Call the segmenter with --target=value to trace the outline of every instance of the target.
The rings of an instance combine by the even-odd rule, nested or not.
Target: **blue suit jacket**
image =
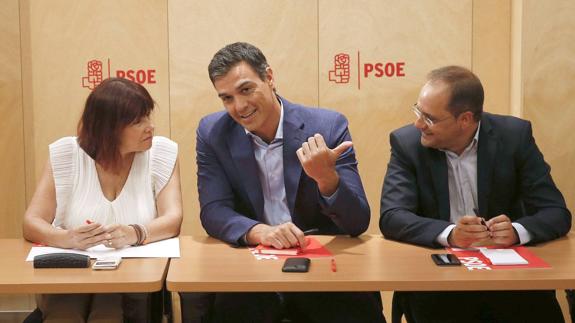
[[[282,98],[284,111],[283,130],[283,159],[286,196],[293,223],[303,230],[318,228],[322,234],[333,234],[344,233],[355,236],[361,234],[367,229],[370,219],[370,210],[358,172],[353,148],[349,149],[340,156],[336,163],[336,169],[340,177],[337,197],[332,205],[328,207],[321,198],[316,182],[305,174],[297,157],[296,152],[307,139],[317,133],[322,134],[329,148],[334,148],[342,142],[351,139],[345,117],[337,112],[293,104]],[[201,120],[197,130],[197,142],[198,188],[201,211],[200,215],[202,224],[209,235],[235,245],[239,244],[242,237],[249,229],[258,223],[263,223],[264,201],[251,140],[242,126],[236,123],[226,112],[222,111],[206,116]]]
[[[550,174],[550,168],[546,163],[533,138],[531,124],[527,121],[508,116],[501,116],[483,113],[479,135],[477,158],[477,176],[479,213],[488,219],[503,214],[508,215],[512,221],[522,224],[531,234],[533,243],[554,239],[566,234],[571,228],[571,215],[567,209],[562,195],[555,185]],[[444,152],[422,146],[420,142],[420,131],[411,124],[390,133],[391,156],[382,191],[381,204],[380,229],[386,238],[422,245],[439,247],[434,240],[450,223],[450,206],[446,156]]]

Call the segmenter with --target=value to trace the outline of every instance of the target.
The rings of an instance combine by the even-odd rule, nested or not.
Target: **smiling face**
[[[263,81],[248,63],[242,61],[230,69],[224,76],[217,78],[214,82],[214,86],[228,114],[239,124],[268,143],[272,141],[275,136],[278,127],[280,116],[280,105],[274,92],[273,73],[271,68],[267,67],[265,79]]]
[[[448,109],[451,94],[449,86],[440,81],[430,81],[425,84],[420,93],[417,103],[417,108],[421,111],[422,117],[416,119],[414,124],[421,132],[421,144],[426,147],[447,150],[455,152],[459,151],[467,136],[467,131],[463,131],[461,126],[459,120],[462,115],[455,117]],[[432,126],[428,125],[424,120],[424,116],[434,122]]]
[[[140,118],[133,123],[128,125],[122,130],[120,140],[120,153],[125,154],[135,152],[140,152],[145,151],[151,148],[154,131],[154,126],[151,121],[149,116]]]

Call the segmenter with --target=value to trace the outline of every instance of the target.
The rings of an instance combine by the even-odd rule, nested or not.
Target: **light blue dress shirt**
[[[287,201],[284,178],[283,155],[283,126],[284,112],[282,100],[278,98],[281,110],[279,124],[274,139],[268,144],[258,136],[246,130],[246,133],[250,136],[258,169],[258,175],[262,190],[264,201],[264,215],[265,223],[273,226],[292,221]],[[321,195],[326,205],[330,206],[337,197],[338,189],[336,192],[328,197]]]
[[[283,105],[280,99],[281,109],[279,124],[274,139],[268,144],[256,135],[246,131],[251,138],[254,154],[258,169],[258,175],[264,199],[264,213],[265,223],[273,226],[292,221],[288,206],[284,181],[283,152]]]

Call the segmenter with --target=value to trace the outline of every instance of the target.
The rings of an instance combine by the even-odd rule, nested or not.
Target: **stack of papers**
[[[52,247],[32,247],[26,261],[32,261],[36,255],[56,253],[76,253],[90,256],[90,257],[95,259],[111,257],[130,258],[179,258],[180,256],[179,237],[168,239],[155,242],[140,246],[129,247],[118,249],[108,248],[103,245],[98,245],[86,250],[68,249],[64,249]]]

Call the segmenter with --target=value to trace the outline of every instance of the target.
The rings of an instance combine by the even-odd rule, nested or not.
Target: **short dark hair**
[[[82,116],[78,124],[78,143],[82,149],[105,169],[109,169],[115,172],[119,171],[121,134],[125,127],[145,117],[149,116],[154,107],[154,102],[147,90],[141,85],[123,78],[110,78],[105,80],[93,90],[87,98]]]
[[[243,42],[237,42],[225,46],[214,55],[208,67],[209,76],[212,83],[214,83],[218,78],[227,74],[229,70],[241,62],[245,62],[250,65],[253,70],[257,73],[261,80],[265,80],[266,76],[266,70],[269,66],[265,57],[261,50],[253,45]]]
[[[456,117],[466,111],[471,111],[476,121],[480,121],[483,110],[484,96],[483,87],[478,77],[472,72],[466,68],[459,66],[445,66],[431,71],[428,75],[428,80],[432,82],[440,81],[449,86],[451,93],[448,108],[452,115]]]

